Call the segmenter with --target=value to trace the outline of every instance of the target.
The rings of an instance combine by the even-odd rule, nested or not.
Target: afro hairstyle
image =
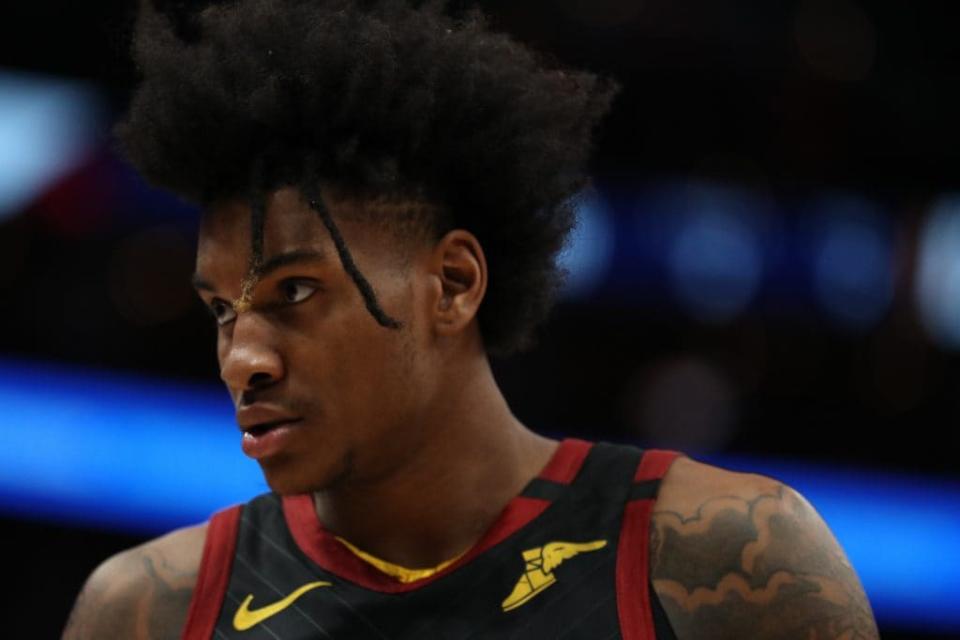
[[[501,33],[493,32],[479,9],[452,11],[444,0],[236,0],[192,6],[157,6],[158,0],[141,0],[133,41],[133,55],[141,77],[127,114],[115,129],[124,154],[148,181],[201,206],[232,198],[248,198],[256,214],[269,190],[289,185],[300,189],[334,234],[337,230],[321,205],[320,182],[366,197],[427,202],[440,213],[430,218],[432,238],[458,227],[475,234],[484,249],[489,269],[488,290],[477,316],[487,353],[505,355],[530,347],[535,327],[547,316],[564,277],[556,259],[575,221],[576,198],[588,184],[586,169],[594,131],[618,89],[616,82],[590,73],[567,69]],[[372,290],[338,242],[340,256],[375,316],[379,310]],[[381,311],[380,324],[394,327]]]

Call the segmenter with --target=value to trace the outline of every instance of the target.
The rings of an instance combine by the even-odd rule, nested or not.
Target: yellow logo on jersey
[[[543,546],[524,551],[522,555],[526,563],[525,572],[521,577],[511,593],[502,603],[502,609],[506,612],[521,606],[556,582],[556,578],[553,572],[563,561],[571,558],[583,552],[595,551],[606,546],[606,539],[583,543],[561,542],[551,542]]]
[[[330,582],[317,581],[303,585],[290,594],[279,601],[255,610],[250,610],[249,606],[253,599],[253,594],[248,595],[237,610],[233,620],[234,628],[238,631],[245,631],[286,609],[305,593],[309,591],[320,587],[331,586]]]

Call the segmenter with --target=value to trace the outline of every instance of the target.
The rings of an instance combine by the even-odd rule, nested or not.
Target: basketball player
[[[594,127],[608,108],[616,86],[589,73],[561,69],[486,26],[477,13],[447,14],[439,2],[410,5],[411,0],[231,0],[189,14],[142,6],[133,50],[144,77],[118,133],[129,157],[148,179],[202,205],[194,285],[217,325],[219,369],[236,407],[240,448],[258,461],[272,492],[111,558],[94,571],[78,598],[64,635],[65,639],[381,639],[434,638],[615,639],[874,639],[878,632],[858,578],[823,521],[801,495],[772,479],[713,468],[673,453],[541,437],[515,419],[492,377],[487,356],[521,350],[548,309],[559,280],[555,259],[573,222],[573,197],[585,187],[584,168]]]

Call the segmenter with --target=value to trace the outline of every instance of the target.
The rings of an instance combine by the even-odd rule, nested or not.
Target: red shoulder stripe
[[[623,640],[654,640],[655,636],[653,625],[652,610],[649,602],[648,581],[649,564],[648,557],[649,549],[647,532],[653,504],[652,500],[639,500],[627,503],[618,546],[616,584],[618,612]]]
[[[563,484],[571,484],[580,470],[592,446],[592,443],[577,439],[570,438],[561,442],[556,451],[546,466],[540,473],[538,478]]]
[[[644,453],[633,481],[637,483],[649,480],[662,479],[666,474],[673,462],[680,454],[676,451],[658,450],[648,450]]]
[[[623,640],[655,640],[655,632],[649,590],[649,526],[655,498],[630,501],[626,506],[617,550],[616,589],[618,613]],[[662,479],[679,453],[670,451],[647,450],[641,460],[634,478],[635,482]]]
[[[197,583],[194,589],[182,637],[183,640],[208,640],[212,637],[229,580],[236,543],[242,506],[238,505],[219,511],[211,517],[207,530]]]

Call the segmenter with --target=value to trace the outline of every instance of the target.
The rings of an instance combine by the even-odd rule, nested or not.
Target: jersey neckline
[[[401,582],[392,576],[382,572],[350,551],[330,532],[324,528],[315,509],[312,493],[282,497],[284,517],[295,543],[305,556],[323,569],[355,584],[375,591],[387,593],[400,593],[420,588],[453,572],[471,561],[485,551],[504,540],[539,516],[552,503],[548,498],[524,495],[539,481],[563,485],[572,484],[593,444],[577,439],[565,439],[560,442],[548,463],[519,495],[510,500],[497,518],[475,545],[446,567],[426,577],[408,582]]]

